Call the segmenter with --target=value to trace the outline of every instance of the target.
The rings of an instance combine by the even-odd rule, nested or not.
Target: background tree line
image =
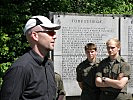
[[[23,34],[23,29],[24,25],[28,19],[30,17],[34,15],[43,15],[49,17],[49,12],[52,11],[50,12],[76,13],[95,14],[118,14],[129,15],[133,15],[133,0],[1,0],[0,6],[0,23],[1,27],[0,30],[0,85],[2,82],[2,77],[7,69],[9,67],[10,67],[13,62],[20,56],[30,49],[25,37]]]

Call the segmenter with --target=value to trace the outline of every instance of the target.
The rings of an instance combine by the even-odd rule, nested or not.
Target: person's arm
[[[95,83],[97,87],[109,87],[107,83],[106,85],[105,81],[104,83],[103,80],[102,76],[103,78],[102,71],[103,70],[102,65],[104,64],[100,63],[101,65],[100,64],[97,70]]]
[[[83,66],[79,65],[76,69],[76,74],[77,72],[76,77],[76,79],[78,83],[78,84],[82,91],[83,88],[82,79],[83,81],[82,76],[82,72],[81,67]]]
[[[125,88],[123,87],[127,84],[128,80],[128,77],[122,77],[121,79],[117,80],[112,79],[108,78],[105,77],[104,79],[104,83],[108,84],[109,86],[115,88],[120,89]]]
[[[109,85],[103,81],[104,80],[100,77],[96,77],[96,81],[95,82],[97,87],[109,87]]]
[[[64,86],[63,81],[60,75],[58,73],[58,93],[59,91],[58,96],[58,100],[64,100],[66,93],[64,89]]]
[[[58,100],[64,100],[65,95],[59,95]]]
[[[96,86],[101,87],[111,87],[119,89],[121,89],[125,86],[128,81],[128,77],[124,77],[122,72],[121,74],[120,72],[118,79],[116,80],[105,77],[100,78],[102,77],[97,77],[96,80]]]
[[[83,85],[82,82],[78,82],[79,86],[81,89],[82,90],[83,89]]]
[[[124,87],[127,83],[129,79],[130,71],[130,65],[128,63],[124,63],[123,66],[120,67],[122,67],[121,70],[122,71],[119,75],[116,80],[108,78],[104,78],[105,83],[109,85],[111,87],[119,89],[125,88]]]
[[[104,61],[101,61],[97,69],[96,76],[95,83],[97,87],[109,87],[108,84],[107,85],[104,81],[103,83],[103,77],[102,79],[103,75],[104,62],[105,64],[106,60],[105,62],[106,59],[102,60]]]

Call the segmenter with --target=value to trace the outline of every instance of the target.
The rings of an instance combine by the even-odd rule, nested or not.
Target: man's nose
[[[53,37],[53,39],[54,39],[58,38],[56,36],[56,33]]]

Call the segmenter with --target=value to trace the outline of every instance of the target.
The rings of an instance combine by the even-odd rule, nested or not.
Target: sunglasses
[[[36,31],[34,32],[41,33],[45,33],[51,36],[53,36],[57,33],[54,31]]]

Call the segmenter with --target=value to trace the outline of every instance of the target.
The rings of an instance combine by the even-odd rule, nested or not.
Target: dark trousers
[[[82,92],[81,96],[81,100],[99,100],[100,93],[91,93],[91,94],[87,92]]]
[[[113,92],[115,93],[111,92],[108,92],[104,91],[106,92],[101,92],[100,97],[100,99],[98,100],[132,100],[132,98],[130,94],[125,93],[121,93]]]

